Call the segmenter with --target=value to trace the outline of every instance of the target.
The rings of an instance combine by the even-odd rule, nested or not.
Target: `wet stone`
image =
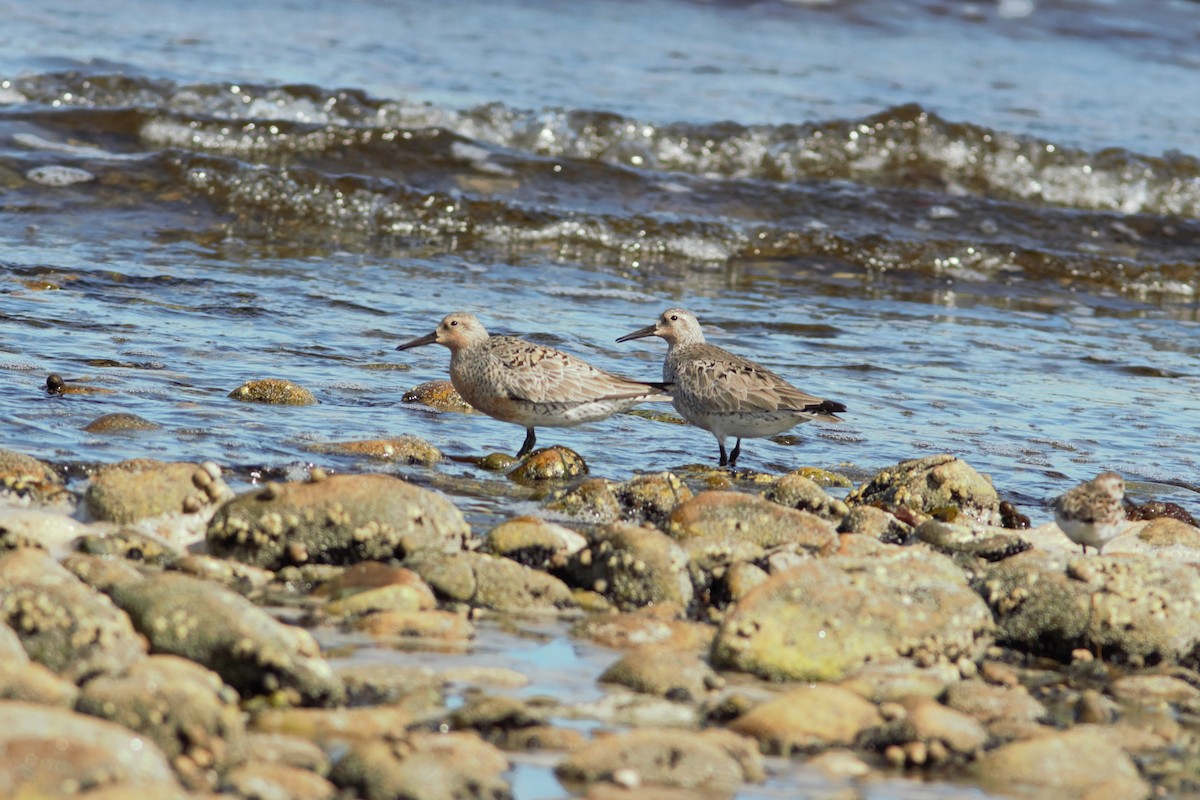
[[[418,403],[436,410],[470,414],[478,412],[466,402],[448,380],[438,380],[421,383],[403,394],[402,401],[408,403]]]
[[[851,508],[840,524],[839,531],[867,536],[888,544],[907,544],[913,539],[913,527],[897,518],[895,515],[874,506],[856,505]]]
[[[666,531],[682,543],[692,539],[711,540],[741,540],[762,548],[798,543],[805,549],[819,554],[832,552],[837,546],[835,527],[828,522],[808,512],[786,508],[759,497],[738,492],[705,491],[677,507],[669,518]]]
[[[411,732],[392,742],[362,742],[353,744],[333,768],[331,778],[335,784],[353,791],[367,800],[383,800],[387,798],[403,798],[411,800],[494,800],[511,796],[511,789],[502,776],[509,768],[508,760],[501,751],[471,732],[454,732],[443,734]]]
[[[448,555],[428,554],[409,562],[409,566],[423,578],[439,596],[447,600],[495,610],[513,611],[524,610],[553,610],[574,607],[575,603],[568,587],[560,580],[548,574],[509,560],[475,552],[462,552]]]
[[[977,557],[987,561],[998,561],[1030,549],[1032,544],[1011,530],[994,526],[953,524],[931,519],[919,524],[915,530],[916,537],[939,551],[949,554],[959,554]]]
[[[282,692],[284,700],[306,704],[338,703],[344,695],[328,664],[321,657],[317,643],[306,630],[280,623],[238,594],[205,581],[180,574],[168,573],[112,588],[112,599],[128,613],[138,631],[149,639],[153,652],[179,655],[211,669],[245,696]]]
[[[763,492],[763,498],[789,508],[806,511],[839,525],[850,511],[846,503],[829,495],[813,480],[798,472],[791,472],[779,478]]]
[[[692,491],[679,477],[669,471],[655,474],[638,476],[612,487],[614,496],[622,508],[625,516],[646,521],[656,526],[662,527],[666,525],[670,515],[677,506],[693,497]]]
[[[278,405],[303,406],[316,404],[317,400],[310,391],[288,380],[269,378],[270,379],[251,380],[229,393],[228,397],[240,401]]]
[[[0,552],[25,547],[37,547],[55,554],[66,552],[76,540],[87,532],[88,527],[66,514],[36,508],[0,507]]]
[[[535,569],[561,568],[567,559],[587,546],[586,538],[574,530],[531,516],[521,516],[501,523],[486,534],[482,548],[486,553],[507,558]]]
[[[766,754],[789,756],[797,753],[814,751],[830,746],[851,745],[866,731],[882,724],[884,720],[874,705],[853,692],[833,685],[817,684],[791,690],[752,708],[730,723],[729,729],[756,740]]]
[[[248,760],[257,764],[276,764],[285,765],[312,772],[322,776],[327,775],[330,767],[329,758],[317,744],[306,738],[276,733],[249,732],[246,737],[248,752]]]
[[[10,493],[19,497],[28,497],[39,502],[43,502],[66,492],[58,475],[50,466],[31,456],[0,448],[0,495]]]
[[[1138,539],[1154,548],[1161,548],[1180,547],[1195,551],[1200,551],[1200,529],[1184,522],[1168,517],[1159,517],[1154,519],[1137,533]]]
[[[195,513],[232,497],[232,493],[220,478],[212,475],[214,467],[181,462],[168,463],[147,459],[135,459],[101,467],[92,477],[85,495],[86,508],[94,518],[120,523],[129,523],[166,514]]]
[[[412,435],[403,435],[398,437],[313,445],[309,449],[315,452],[366,457],[378,461],[411,465],[433,466],[444,460],[443,454],[435,446],[424,440]]]
[[[0,624],[0,701],[10,700],[68,708],[73,708],[78,691],[74,683],[64,680],[42,665],[31,661],[22,646],[20,638],[6,625]]]
[[[645,784],[730,793],[743,783],[763,781],[765,775],[762,759],[752,741],[727,730],[715,729],[696,731],[665,729],[641,729],[596,739],[558,764],[554,774],[568,787],[603,781],[634,788]]]
[[[587,639],[604,646],[622,649],[653,644],[665,645],[680,651],[698,651],[708,649],[716,632],[713,626],[687,620],[666,618],[653,613],[640,612],[586,617],[571,628],[572,635]]]
[[[951,455],[943,454],[905,461],[880,471],[869,481],[851,492],[846,501],[850,505],[877,505],[886,508],[904,507],[924,518],[932,517],[948,522],[971,520],[991,525],[1000,525],[999,498],[990,481],[963,461]]]
[[[990,684],[979,681],[965,681],[948,686],[943,702],[949,707],[969,715],[985,726],[993,737],[1004,740],[1023,737],[1038,728],[1039,721],[1049,718],[1046,707],[1029,693],[1025,687],[1019,684],[1010,686]]]
[[[386,610],[373,612],[356,618],[350,623],[350,627],[389,644],[410,644],[423,648],[458,648],[465,647],[475,636],[475,627],[465,615],[443,610],[411,611]]]
[[[117,530],[96,534],[89,534],[82,537],[78,546],[79,552],[101,556],[111,556],[149,565],[168,566],[175,562],[179,556],[178,549],[165,541],[133,528],[124,527]]]
[[[985,604],[968,586],[960,570],[947,557],[904,549],[891,557],[839,557],[811,560],[778,574],[751,591],[728,610],[713,647],[713,665],[746,671],[773,680],[837,680],[868,663],[910,658],[920,666],[975,658],[991,642],[992,618]]]
[[[271,734],[301,737],[319,745],[328,753],[352,742],[387,739],[419,721],[412,711],[401,706],[382,706],[345,708],[264,708],[253,713],[248,728],[255,735]]]
[[[444,680],[429,667],[374,663],[344,665],[337,669],[337,676],[346,689],[348,704],[357,706],[378,705],[403,705],[407,707],[435,708],[443,704],[442,688]]]
[[[189,553],[177,559],[172,566],[175,571],[210,581],[247,596],[260,592],[274,581],[275,575],[270,571],[239,562],[223,559],[200,553]]]
[[[329,602],[322,610],[323,615],[336,618],[349,619],[380,611],[412,612],[433,609],[437,604],[431,588],[414,572],[406,568],[390,566],[379,562],[364,562],[347,568],[335,578],[323,584],[314,592],[315,596],[329,598]]]
[[[125,614],[106,597],[90,588],[43,551],[24,547],[0,558],[0,620],[17,633],[28,656],[65,679],[75,682],[100,674],[122,672],[145,655],[145,646]]]
[[[657,529],[626,524],[614,524],[597,531],[590,546],[576,555],[567,566],[565,572],[573,583],[604,595],[619,607],[628,608],[660,603],[670,603],[685,608],[692,604],[693,588],[688,572],[689,557],[676,541]]]
[[[89,787],[97,797],[101,789],[122,789],[131,797],[174,798],[178,785],[166,758],[157,746],[133,731],[110,722],[68,710],[9,701],[0,703],[0,795],[15,798],[57,798],[77,795],[79,787]]]
[[[592,478],[583,481],[572,489],[558,493],[545,505],[549,510],[565,514],[588,522],[601,523],[615,522],[623,516],[623,507],[617,496],[615,486],[612,482],[601,478]]]
[[[237,767],[228,773],[220,788],[226,792],[233,792],[238,797],[272,800],[333,800],[337,795],[337,788],[323,777],[312,772],[283,764],[265,764],[253,763]]]
[[[570,449],[559,446],[554,446],[536,450],[530,453],[507,473],[508,478],[518,483],[533,483],[545,481],[561,481],[587,474],[587,467],[582,457]]]
[[[131,433],[161,430],[162,426],[135,414],[120,412],[116,412],[103,415],[94,419],[84,426],[83,430],[89,433],[98,434],[112,434]]]
[[[651,645],[633,649],[603,672],[599,679],[603,682],[623,685],[637,692],[655,695],[679,702],[696,702],[722,686],[723,682],[707,663],[694,654],[682,652],[669,647]]]
[[[359,475],[335,475],[322,480],[273,484],[242,494],[218,510],[208,528],[208,545],[214,555],[233,558],[258,566],[275,569],[297,561],[337,564],[405,557],[425,551],[450,552],[459,551],[471,531],[457,508],[443,495],[386,475],[367,474]]]
[[[124,726],[145,736],[156,744],[175,766],[185,784],[194,789],[213,789],[219,785],[219,776],[247,757],[245,727],[235,691],[225,685],[216,674],[194,663],[172,656],[151,656],[136,663],[124,676],[100,676],[84,685],[79,697],[77,710]]]
[[[1012,743],[984,753],[975,763],[971,773],[985,788],[1001,792],[1006,796],[1020,798],[1070,797],[1107,798],[1133,800],[1151,797],[1150,788],[1141,778],[1133,761],[1116,742],[1111,730],[1091,725],[1081,725],[1065,731],[1049,731],[1037,737]]]

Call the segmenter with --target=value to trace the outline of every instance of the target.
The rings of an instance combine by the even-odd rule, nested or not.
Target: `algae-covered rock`
[[[848,515],[849,509],[846,503],[830,495],[814,481],[798,472],[792,472],[780,477],[764,490],[763,497],[768,500],[787,507],[810,512],[837,525]]]
[[[390,800],[395,797],[410,800],[492,800],[511,796],[511,791],[502,774],[510,768],[507,759],[499,749],[483,740],[473,732],[462,731],[443,734],[411,732],[393,741],[354,742],[334,767],[330,777],[336,785],[353,790],[356,796],[371,800]]]
[[[964,525],[929,519],[917,526],[915,532],[917,538],[939,551],[949,554],[960,554],[979,557],[987,561],[998,561],[1028,550],[1032,547],[1031,543],[1010,529],[984,525],[979,523]]]
[[[76,710],[112,721],[143,735],[156,744],[171,761],[187,785],[193,788],[215,788],[219,783],[219,776],[247,757],[244,724],[236,692],[224,685],[216,674],[194,663],[172,656],[151,656],[136,663],[124,676],[100,676],[83,686]]]
[[[904,507],[924,517],[932,516],[945,521],[956,522],[961,517],[992,525],[1000,525],[999,498],[990,481],[967,464],[952,455],[943,454],[905,461],[880,471],[869,481],[851,492],[846,501],[850,505],[858,504],[879,505],[883,507]]]
[[[555,770],[557,777],[568,786],[602,781],[618,783],[625,786],[656,785],[730,793],[744,782],[760,782],[765,776],[761,756],[750,740],[726,730],[711,729],[698,732],[672,729],[641,729],[597,739],[559,763]]]
[[[229,393],[228,397],[239,401],[278,405],[299,406],[314,405],[317,401],[312,392],[286,379],[267,378],[267,379],[251,380]]]
[[[310,632],[279,622],[241,596],[222,587],[186,575],[166,573],[131,584],[118,585],[112,588],[112,599],[128,613],[138,631],[148,638],[154,652],[178,655],[208,667],[245,696],[283,692],[286,700],[307,704],[339,703],[343,692]]]
[[[997,640],[1010,646],[1067,660],[1076,648],[1099,648],[1107,655],[1135,656],[1149,660],[1160,659],[1196,667],[1200,662],[1200,573],[1192,566],[1142,555],[1068,556],[1033,550],[989,566],[975,584],[997,618]]]
[[[593,589],[607,597],[620,607],[628,608],[658,603],[672,603],[685,608],[691,603],[693,596],[692,582],[688,574],[688,556],[676,541],[657,529],[626,524],[615,524],[602,529],[595,534],[593,543],[572,560],[565,570],[575,584]]]
[[[1124,800],[1142,800],[1151,796],[1150,787],[1142,780],[1132,758],[1122,750],[1112,731],[1092,725],[1081,725],[1066,731],[1049,731],[1037,737],[1012,743],[983,754],[975,763],[971,773],[987,788],[1015,798],[1120,798]]]
[[[431,466],[441,462],[444,458],[440,450],[430,443],[414,435],[403,435],[390,438],[316,444],[307,448],[315,452],[368,457],[377,461],[414,465]]]
[[[616,493],[616,484],[603,478],[590,478],[583,481],[573,488],[556,493],[546,506],[549,510],[593,523],[607,523],[619,520],[623,514],[623,507]]]
[[[524,457],[518,464],[507,472],[508,478],[518,483],[527,484],[548,481],[566,480],[587,474],[588,469],[582,457],[577,453],[567,448],[558,445],[533,451]]]
[[[407,391],[402,397],[402,401],[408,403],[418,403],[439,411],[446,411],[469,414],[477,413],[475,409],[466,402],[448,380],[436,380],[420,384]]]
[[[575,602],[568,587],[560,580],[548,574],[509,560],[474,552],[463,552],[447,555],[430,554],[410,562],[410,566],[440,595],[448,600],[495,610],[555,610],[574,606]]]
[[[145,655],[145,645],[131,624],[128,616],[105,596],[93,590],[40,549],[22,548],[0,558],[0,620],[18,634],[29,657],[71,682],[79,682],[99,674],[122,672]]]
[[[166,463],[149,459],[135,459],[101,467],[92,478],[85,495],[85,503],[90,514],[97,519],[126,523],[170,513],[193,513],[231,497],[232,493],[220,478],[220,470],[214,465],[200,465],[188,463]]]
[[[90,788],[88,794],[98,796],[104,790],[123,790],[127,797],[177,798],[178,785],[165,756],[155,744],[129,729],[104,720],[62,709],[10,701],[0,703],[0,797],[35,800],[79,795],[82,787]]]
[[[31,661],[23,648],[19,637],[6,625],[0,623],[0,700],[11,700],[69,708],[73,707],[78,691],[74,683],[61,678],[44,666]]]
[[[731,538],[749,541],[761,547],[768,547],[801,541],[805,548],[817,553],[831,552],[836,546],[836,526],[810,513],[787,508],[759,497],[738,492],[705,491],[677,507],[668,519],[666,531],[678,540],[724,538]]]
[[[851,691],[832,685],[818,684],[796,688],[752,708],[730,723],[730,729],[758,741],[761,750],[768,754],[788,756],[831,746],[854,744],[857,738],[867,730],[882,724],[883,718],[873,704]]]
[[[769,578],[730,608],[713,646],[714,665],[746,671],[769,679],[812,680],[836,680],[868,662],[911,658],[921,665],[973,657],[989,642],[993,624],[989,609],[968,586],[960,570],[945,556],[902,549],[891,557],[839,557],[811,560]]]
[[[288,563],[316,562],[337,564],[405,557],[424,551],[451,552],[460,550],[470,531],[459,510],[443,495],[386,475],[366,474],[358,475],[335,475],[318,480],[273,484],[240,495],[217,511],[208,527],[208,544],[212,554],[275,569]]]

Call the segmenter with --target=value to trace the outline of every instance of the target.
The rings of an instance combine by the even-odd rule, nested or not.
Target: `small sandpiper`
[[[1124,479],[1116,472],[1103,472],[1094,479],[1080,484],[1055,499],[1053,505],[1057,525],[1071,541],[1081,545],[1085,555],[1090,544],[1101,553],[1105,545],[1122,532],[1127,523],[1123,502],[1125,487]]]
[[[696,317],[682,308],[672,308],[662,313],[657,322],[619,338],[618,342],[653,336],[661,337],[669,344],[662,372],[664,381],[671,391],[674,407],[689,422],[714,434],[720,449],[720,465],[734,466],[739,456],[742,438],[761,438],[781,433],[800,423],[815,419],[827,422],[842,422],[833,414],[847,410],[843,404],[806,394],[763,366],[707,343]],[[725,441],[729,435],[738,438],[733,450],[727,455]]]
[[[643,401],[671,399],[661,385],[629,380],[599,369],[563,351],[508,336],[490,336],[482,324],[470,313],[458,312],[447,315],[433,332],[398,346],[399,351],[436,343],[446,347],[451,351],[450,372],[451,382],[460,395],[476,409],[496,419],[525,426],[527,435],[517,457],[521,458],[532,450],[536,441],[535,426],[567,427],[600,420]]]

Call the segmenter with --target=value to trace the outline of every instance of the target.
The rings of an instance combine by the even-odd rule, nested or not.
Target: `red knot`
[[[675,409],[689,422],[714,434],[720,449],[720,465],[734,466],[739,455],[742,438],[761,438],[781,433],[800,423],[814,419],[829,422],[842,422],[833,414],[847,410],[843,404],[802,392],[765,367],[706,342],[696,316],[681,308],[670,308],[655,323],[619,338],[618,342],[653,336],[663,338],[669,344],[663,368],[663,378],[672,395]],[[729,435],[738,438],[734,447],[727,457],[725,441]]]
[[[1092,480],[1077,485],[1054,500],[1055,519],[1058,526],[1071,541],[1081,545],[1085,554],[1089,545],[1101,552],[1106,544],[1122,532],[1126,525],[1126,516],[1123,504],[1125,485],[1123,478],[1115,472],[1104,472]]]
[[[604,419],[617,412],[644,401],[670,399],[660,384],[643,383],[613,375],[563,351],[508,336],[490,336],[482,324],[470,313],[458,312],[447,315],[433,332],[398,346],[399,351],[430,344],[441,344],[451,351],[450,372],[451,382],[462,397],[476,409],[496,419],[525,426],[527,435],[517,457],[522,457],[531,451],[536,442],[535,427],[567,427]]]

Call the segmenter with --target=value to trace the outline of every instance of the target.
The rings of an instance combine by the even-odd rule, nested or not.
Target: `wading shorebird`
[[[717,440],[720,450],[720,465],[734,466],[739,456],[742,438],[761,438],[781,433],[800,423],[815,419],[827,422],[842,422],[833,414],[847,410],[843,404],[806,394],[763,366],[705,342],[705,337],[695,316],[680,307],[664,311],[656,323],[618,338],[618,342],[654,336],[664,339],[669,344],[663,367],[663,379],[671,391],[674,407],[690,423],[711,432]],[[736,444],[727,457],[725,441],[729,435],[737,438]]]
[[[506,336],[491,336],[480,322],[470,313],[456,312],[446,316],[433,332],[398,346],[397,351],[438,343],[451,351],[450,376],[452,385],[470,405],[493,418],[523,426],[528,434],[516,457],[521,458],[532,450],[536,442],[535,427],[568,427],[600,420],[643,401],[671,399],[662,385],[629,380],[599,369],[576,357],[557,349]]]
[[[1102,472],[1095,479],[1079,484],[1055,499],[1053,505],[1057,525],[1072,542],[1080,544],[1085,555],[1090,544],[1101,553],[1105,545],[1122,532],[1128,522],[1123,505],[1125,486],[1123,478],[1115,472]]]

